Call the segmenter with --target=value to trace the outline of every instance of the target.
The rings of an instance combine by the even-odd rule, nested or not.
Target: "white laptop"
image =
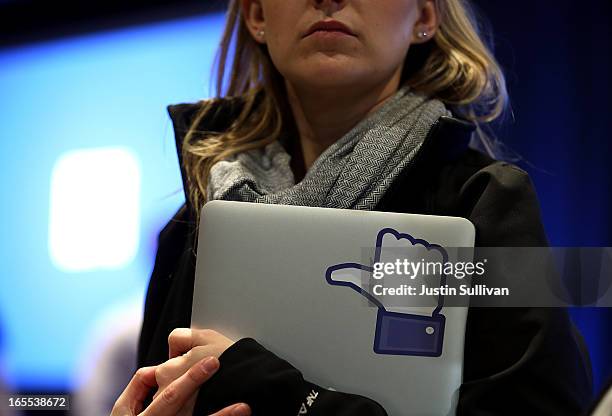
[[[204,206],[200,226],[192,317],[192,327],[214,329],[235,340],[249,336],[302,371],[305,379],[323,387],[369,397],[381,404],[390,415],[441,415],[454,414],[462,377],[464,343],[467,307],[443,307],[443,299],[433,306],[388,305],[365,284],[364,276],[372,273],[372,264],[382,258],[381,249],[402,243],[426,246],[431,253],[443,252],[445,247],[474,247],[475,232],[473,224],[462,218],[223,201],[211,201]]]

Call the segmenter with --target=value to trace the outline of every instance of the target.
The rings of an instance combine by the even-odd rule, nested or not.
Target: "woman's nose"
[[[327,12],[333,12],[338,10],[344,7],[349,0],[311,0],[315,7],[323,10]]]

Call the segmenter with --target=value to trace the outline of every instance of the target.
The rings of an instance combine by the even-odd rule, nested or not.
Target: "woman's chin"
[[[291,79],[301,84],[305,84],[323,87],[323,86],[336,87],[344,85],[353,85],[361,83],[368,83],[372,77],[371,70],[369,71],[355,58],[341,54],[329,55],[319,53],[300,62],[290,68],[285,68],[285,74],[287,79]]]
[[[371,77],[364,76],[356,73],[345,68],[342,69],[334,68],[313,71],[294,78],[294,84],[310,88],[317,88],[336,89],[346,87],[350,87],[354,88],[357,85],[366,85],[370,83]]]

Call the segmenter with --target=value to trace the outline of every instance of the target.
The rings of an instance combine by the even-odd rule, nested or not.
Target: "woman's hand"
[[[159,367],[144,367],[138,370],[116,402],[110,416],[172,416],[180,414],[188,401],[197,391],[199,387],[211,377],[219,367],[219,363],[216,357],[208,357],[197,361],[183,374],[167,386],[162,393],[157,395],[147,409],[142,412],[143,402],[151,389],[157,387],[156,376]],[[225,408],[210,416],[250,416],[251,412],[249,406],[243,403],[239,403]]]
[[[169,345],[169,360],[158,366],[155,372],[155,376],[156,382],[159,388],[153,399],[163,394],[168,387],[187,372],[196,363],[205,357],[214,357],[216,359],[228,348],[235,342],[213,330],[201,329],[177,328],[171,332],[168,339]],[[175,415],[179,416],[192,416],[197,398],[197,389],[187,400],[180,412]]]
[[[189,352],[195,349],[198,354],[209,352],[208,355],[218,357],[235,342],[216,331],[208,329],[175,328],[170,334],[168,338],[169,348],[169,359],[173,358]]]

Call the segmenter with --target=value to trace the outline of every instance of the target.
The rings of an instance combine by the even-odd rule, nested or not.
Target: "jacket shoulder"
[[[535,193],[535,188],[529,173],[515,164],[508,161],[500,160],[494,158],[476,149],[468,148],[464,154],[448,167],[449,171],[459,170],[462,173],[452,172],[458,177],[461,184],[459,188],[459,193],[474,192],[481,194],[485,191],[493,189],[500,192],[499,196],[517,196],[524,193]]]
[[[533,181],[528,173],[513,163],[495,159],[474,149],[470,149],[446,172],[444,180],[457,182],[455,186],[458,210],[477,227],[477,245],[503,246],[547,246],[548,242],[541,217],[539,200]],[[454,175],[455,179],[450,178]]]
[[[535,192],[535,188],[529,173],[515,164],[507,161],[495,159],[488,155],[476,149],[470,148],[453,164],[449,166],[450,170],[461,170],[461,174],[454,173],[461,179],[462,184],[460,188],[460,192],[465,192],[469,189],[473,191],[483,190],[488,186],[494,185],[497,190],[501,191],[505,194],[514,194],[524,192]]]

